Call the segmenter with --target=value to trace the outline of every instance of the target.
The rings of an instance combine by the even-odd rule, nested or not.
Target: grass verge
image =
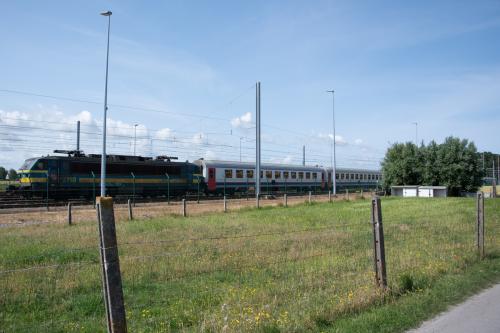
[[[384,293],[374,287],[372,254],[373,250],[370,220],[370,200],[304,204],[287,208],[280,207],[213,213],[185,218],[174,216],[117,223],[120,259],[129,330],[135,332],[324,332],[402,331],[463,296],[463,283],[479,288],[483,283],[472,273],[477,267],[487,281],[497,275],[500,232],[500,208],[497,201],[486,200],[486,247],[490,256],[483,262],[478,261],[474,245],[475,201],[467,198],[419,199],[386,198],[382,201],[389,293]],[[50,224],[3,228],[0,234],[0,327],[7,332],[99,332],[105,329],[95,221],[70,226]]]

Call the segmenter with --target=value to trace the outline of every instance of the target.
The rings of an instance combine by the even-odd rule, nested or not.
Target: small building
[[[403,185],[399,186],[391,186],[391,196],[410,197],[447,197],[447,186],[429,186],[407,185]]]

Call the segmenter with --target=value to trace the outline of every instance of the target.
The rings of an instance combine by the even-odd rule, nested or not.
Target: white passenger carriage
[[[318,191],[325,187],[324,178],[324,169],[320,167],[303,166],[263,163],[261,166],[261,193],[281,191],[311,191]],[[254,191],[255,185],[255,163],[243,162],[236,162],[212,160],[203,160],[201,159],[193,162],[200,166],[209,193],[236,192],[244,192],[248,190]]]
[[[366,189],[377,188],[381,184],[382,176],[381,172],[377,170],[357,169],[343,168],[336,168],[336,181],[337,189],[354,188],[362,188]],[[332,168],[326,168],[325,171],[327,173],[328,185],[330,189],[332,185]]]

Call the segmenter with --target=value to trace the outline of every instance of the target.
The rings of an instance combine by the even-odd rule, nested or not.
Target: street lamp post
[[[110,26],[110,20],[112,13],[111,11],[107,11],[100,14],[108,17],[108,25],[107,44],[106,63],[105,86],[104,108],[103,127],[103,142],[102,146],[101,167],[101,197],[106,197],[106,159],[106,131],[107,109],[108,109],[107,102],[108,75],[109,53],[109,48]]]
[[[332,118],[333,136],[332,141],[333,151],[331,159],[332,173],[332,183],[333,195],[336,196],[336,146],[335,139],[336,135],[335,126],[335,117],[334,90],[330,90],[326,92],[332,93]]]
[[[136,156],[136,131],[138,124],[134,124],[134,156]]]

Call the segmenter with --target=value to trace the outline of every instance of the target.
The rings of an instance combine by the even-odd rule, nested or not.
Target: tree
[[[7,175],[7,171],[4,167],[0,167],[0,180],[4,180],[5,179]]]
[[[382,163],[383,179],[383,185],[388,189],[392,185],[404,185],[417,184],[421,183],[421,167],[419,162],[420,158],[418,151],[418,147],[414,144],[410,142],[405,143],[397,143],[389,148]]]
[[[394,185],[438,185],[447,186],[451,195],[457,195],[462,191],[473,192],[481,185],[483,175],[481,157],[473,143],[463,139],[448,137],[442,145],[432,141],[426,146],[422,144],[419,148],[412,143],[396,143],[389,148],[382,163],[382,167],[384,187],[388,189]]]
[[[13,169],[10,169],[8,172],[8,179],[11,180],[17,180],[18,178],[17,172]]]

